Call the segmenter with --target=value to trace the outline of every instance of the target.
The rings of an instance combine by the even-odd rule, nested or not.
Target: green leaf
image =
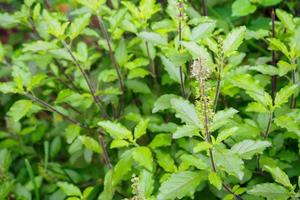
[[[205,37],[208,37],[210,33],[214,30],[216,26],[216,22],[214,21],[210,22],[208,22],[200,23],[197,27],[193,28],[192,32],[191,37],[193,41],[196,41]]]
[[[101,194],[99,195],[98,200],[112,200],[113,198],[113,197],[115,190],[112,184],[113,178],[113,170],[108,170],[110,171],[106,172],[104,182],[104,188]]]
[[[189,102],[189,101],[181,99],[171,99],[170,101],[173,109],[176,111],[176,117],[179,118],[188,125],[192,125],[200,128],[201,130],[202,126],[201,123],[199,119],[195,108],[194,105]]]
[[[137,147],[135,148],[134,148],[132,153],[133,159],[137,162],[142,166],[151,171],[152,171],[153,167],[153,161],[152,154],[149,148],[145,147]]]
[[[18,100],[20,101],[16,101],[10,108],[7,114],[10,117],[15,121],[19,121],[22,118],[29,112],[32,107],[32,102],[29,100]]]
[[[35,41],[29,44],[24,44],[23,46],[25,47],[21,50],[24,52],[32,51],[33,52],[37,52],[46,51],[54,49],[57,49],[58,47],[55,43],[51,42],[49,42],[38,40],[39,41]]]
[[[276,14],[279,19],[282,23],[285,28],[291,32],[294,32],[295,28],[295,24],[293,20],[293,16],[285,11],[280,9],[276,9]]]
[[[200,142],[193,148],[193,152],[196,153],[203,151],[205,151],[212,147],[213,146],[209,143],[205,141],[204,142]]]
[[[260,103],[266,107],[267,109],[268,105],[270,108],[272,105],[272,99],[270,95],[264,91],[263,87],[261,86],[259,82],[254,79],[251,75],[247,74],[240,74],[235,76],[231,79],[231,83],[232,83],[236,86],[245,90],[248,95],[256,101]]]
[[[275,67],[271,65],[259,65],[255,66],[251,66],[250,69],[250,70],[254,70],[260,72],[260,73],[273,76],[273,75],[277,75],[278,73],[278,68]]]
[[[281,2],[283,0],[261,0],[259,3],[264,6],[266,7],[269,6],[273,6]]]
[[[138,124],[136,126],[134,130],[134,138],[135,140],[139,138],[145,134],[146,134],[147,126],[148,128],[149,119],[143,119],[141,120],[140,120]]]
[[[226,129],[221,131],[218,135],[217,140],[216,138],[216,143],[220,143],[228,138],[232,136],[237,132],[238,128],[239,127],[231,127],[233,128]]]
[[[173,64],[170,60],[163,56],[160,56],[161,59],[164,66],[164,68],[168,73],[171,79],[178,83],[181,83],[181,81],[179,67],[175,66],[175,64]],[[183,75],[183,79],[184,81],[184,77]]]
[[[233,108],[229,108],[224,110],[218,111],[214,116],[213,121],[212,125],[213,124],[212,130],[216,130],[227,124],[232,117],[233,119],[233,117],[237,112],[238,114],[238,110],[237,110]]]
[[[213,153],[215,157],[215,162],[217,167],[223,170],[229,174],[235,176],[241,180],[243,180],[242,179],[244,175],[243,168],[244,170],[244,163],[236,153],[230,150],[226,149],[223,149],[218,148],[214,149]]]
[[[110,145],[110,147],[111,149],[116,148],[126,147],[129,146],[129,142],[128,142],[124,140],[120,140],[116,139],[112,141]]]
[[[225,57],[229,57],[232,53],[236,51],[242,43],[243,41],[246,30],[246,28],[245,26],[241,26],[241,27],[233,29],[226,37],[223,43],[223,52],[225,56]]]
[[[17,91],[17,90],[16,86],[14,82],[2,82],[4,83],[0,83],[0,92],[5,93],[3,94],[12,93],[16,93]]]
[[[154,188],[153,185],[154,183],[153,174],[149,172],[146,170],[142,170],[139,177],[139,183],[138,187],[140,194],[141,192],[140,196],[145,199],[148,199],[151,195]]]
[[[127,167],[132,165],[134,161],[132,157],[132,151],[126,151],[123,155],[122,153],[121,159],[119,159],[118,163],[115,165],[112,177],[113,178],[112,185],[115,186],[122,180],[127,173],[131,171],[131,167]]]
[[[168,43],[167,38],[160,35],[160,34],[152,32],[141,32],[137,35],[148,42],[158,45],[167,45]]]
[[[102,152],[102,150],[98,142],[94,139],[88,136],[86,136],[82,135],[84,136],[79,136],[79,140],[80,139],[82,143],[85,147],[86,148],[94,152],[101,154]]]
[[[258,154],[262,154],[264,150],[272,145],[270,142],[266,141],[262,141],[256,140],[258,141],[252,140],[243,140],[242,142],[236,143],[236,144],[232,146],[231,150],[239,155],[241,158],[246,159],[251,159],[254,155]]]
[[[262,183],[264,184],[259,184],[254,186],[251,190],[247,191],[248,193],[252,195],[264,197],[268,199],[269,200],[285,200],[289,198],[289,191],[283,187],[277,184],[273,183]]]
[[[276,94],[275,99],[274,103],[275,101],[275,106],[278,107],[279,107],[284,104],[287,103],[289,98],[294,94],[296,90],[299,86],[297,85],[288,85],[290,86],[286,86],[281,89]]]
[[[2,13],[1,11],[0,16],[0,27],[4,27],[2,28],[8,29],[16,26],[19,22],[19,20],[13,15],[8,14],[10,13]]]
[[[199,157],[192,155],[187,154],[183,154],[180,158],[180,159],[182,162],[180,163],[179,170],[183,171],[187,170],[190,166],[196,167],[197,169],[204,170],[208,168],[209,166],[207,162]]]
[[[173,138],[176,139],[180,138],[185,137],[200,136],[199,130],[200,131],[199,127],[192,125],[184,125],[182,126],[178,126],[175,133],[173,134]]]
[[[43,80],[47,78],[48,77],[44,74],[37,74],[33,76],[30,81],[27,87],[27,90],[30,91],[34,88],[38,86]]]
[[[174,159],[170,156],[171,155],[163,151],[157,150],[155,151],[156,155],[157,161],[160,167],[161,167],[167,172],[174,172],[176,171],[176,167],[174,163],[175,163]]]
[[[285,75],[289,72],[295,69],[296,67],[296,65],[291,63],[285,62],[287,61],[280,60],[277,64],[278,69],[279,73],[278,71],[279,76],[283,76]],[[299,39],[300,41],[300,36]]]
[[[211,171],[209,174],[208,178],[209,182],[213,185],[219,190],[223,189],[222,188],[222,181],[219,175],[215,172]]]
[[[286,187],[290,189],[290,190],[294,190],[293,186],[290,181],[288,175],[282,170],[278,167],[273,167],[267,166],[265,165],[264,167],[267,171],[271,173],[272,176],[277,183],[281,184]]]
[[[70,183],[66,182],[58,182],[57,185],[67,196],[76,196],[81,197],[82,195],[80,189],[76,186]]]
[[[194,42],[187,42],[181,41],[181,43],[188,51],[192,56],[195,59],[199,59],[204,60],[208,68],[212,69],[214,68],[214,64],[211,55],[210,55],[205,47],[201,46]]]
[[[91,15],[90,13],[87,13],[82,16],[79,16],[71,23],[68,36],[69,36],[71,40],[75,39],[86,27],[89,24]]]
[[[249,0],[236,0],[232,5],[232,16],[237,16],[237,17],[241,16],[245,16],[250,14],[254,12],[255,12],[256,8],[256,6],[252,4],[251,4]]]
[[[270,38],[266,40],[270,41],[269,42],[269,45],[271,50],[281,51],[287,58],[290,58],[290,54],[288,49],[285,44],[278,39],[274,38]]]
[[[0,164],[2,172],[4,172],[4,173],[8,171],[9,167],[11,166],[12,160],[12,156],[9,150],[7,149],[1,149],[0,152]]]
[[[288,131],[295,132],[300,138],[300,130],[298,122],[293,116],[286,114],[287,115],[282,115],[275,118],[274,121],[276,125],[282,128],[286,128]]]
[[[154,113],[170,108],[171,108],[171,104],[170,100],[174,98],[177,98],[177,96],[172,94],[167,94],[163,95],[158,98],[154,104],[152,111]]]
[[[172,139],[170,135],[168,134],[160,134],[156,135],[149,145],[150,148],[155,149],[159,147],[168,146],[172,145],[171,144]]]
[[[126,83],[127,88],[131,90],[135,93],[147,94],[151,93],[151,91],[147,84],[144,82],[137,80],[126,80],[125,85]]]
[[[132,140],[132,135],[131,131],[130,131],[124,126],[119,123],[108,121],[102,121],[98,122],[98,125],[106,131],[112,138],[117,139],[127,139]]]
[[[159,193],[157,197],[158,200],[166,200],[179,198],[180,199],[187,195],[192,195],[195,191],[198,185],[207,178],[207,177],[204,172],[198,172],[184,171],[174,174],[172,174],[170,178],[167,181],[163,182],[163,183],[159,189]]]
[[[127,61],[128,55],[127,55],[128,53],[127,52],[126,43],[124,39],[121,39],[119,43],[115,53],[116,60],[120,66],[123,66]]]

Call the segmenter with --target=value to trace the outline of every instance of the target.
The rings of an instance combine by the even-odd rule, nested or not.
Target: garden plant
[[[180,199],[213,200],[217,199],[232,200],[300,200],[300,124],[299,72],[300,64],[300,0],[43,0],[0,0],[0,200],[169,200]]]

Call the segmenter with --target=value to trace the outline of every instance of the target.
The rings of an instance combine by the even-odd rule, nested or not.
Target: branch
[[[96,94],[96,90],[91,83],[88,76],[82,67],[79,62],[74,55],[69,46],[66,42],[62,40],[63,41],[61,41],[63,45],[71,57],[76,66],[80,71],[84,78],[86,83],[87,83],[90,93],[92,96],[94,100],[94,101],[100,110],[101,111],[103,111],[103,113],[105,116],[107,115],[104,109],[102,109],[102,105],[100,100],[98,96]]]
[[[151,74],[154,80],[154,83],[157,91],[159,94],[160,89],[159,84],[157,80],[155,65],[153,59],[151,57],[149,47],[148,42],[145,42],[147,52],[147,56],[149,61]]]
[[[31,94],[27,93],[23,94],[23,95],[47,109],[62,116],[64,118],[70,122],[84,129],[89,130],[95,131],[94,129],[87,127],[89,126],[84,125],[80,122],[79,121],[64,114],[51,105],[44,101]],[[103,139],[104,134],[100,131],[98,131],[99,133],[98,139],[103,152],[103,154],[104,160],[107,166],[111,169],[113,168],[110,159],[106,150],[105,146],[104,137]]]
[[[107,43],[109,50],[109,54],[113,65],[116,71],[118,78],[121,91],[124,93],[125,89],[124,82],[122,78],[122,77],[118,63],[116,62],[115,55],[114,55],[112,47],[110,38],[103,22],[101,18],[97,14],[97,17],[100,29]]]
[[[203,16],[207,16],[207,11],[206,0],[202,0],[201,3],[202,1],[201,5],[202,3],[202,12]]]

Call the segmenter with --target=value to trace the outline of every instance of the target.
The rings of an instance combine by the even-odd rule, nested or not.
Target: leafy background
[[[160,0],[134,0],[130,1],[108,0],[44,0],[1,0],[0,5],[0,106],[0,199],[91,200],[130,199],[134,200],[201,199],[243,199],[251,200],[268,199],[273,200],[296,199],[300,197],[299,140],[300,136],[299,83],[300,33],[300,2],[296,0],[211,0],[207,1]]]

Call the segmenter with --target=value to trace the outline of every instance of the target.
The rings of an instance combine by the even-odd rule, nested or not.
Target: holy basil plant
[[[276,0],[190,0],[120,0],[25,0],[21,2],[16,0],[2,0],[0,4],[0,165],[0,199],[16,200],[156,200],[195,199],[212,200],[216,199],[231,200],[283,200],[300,198],[300,144],[299,74],[300,42],[300,2]]]

